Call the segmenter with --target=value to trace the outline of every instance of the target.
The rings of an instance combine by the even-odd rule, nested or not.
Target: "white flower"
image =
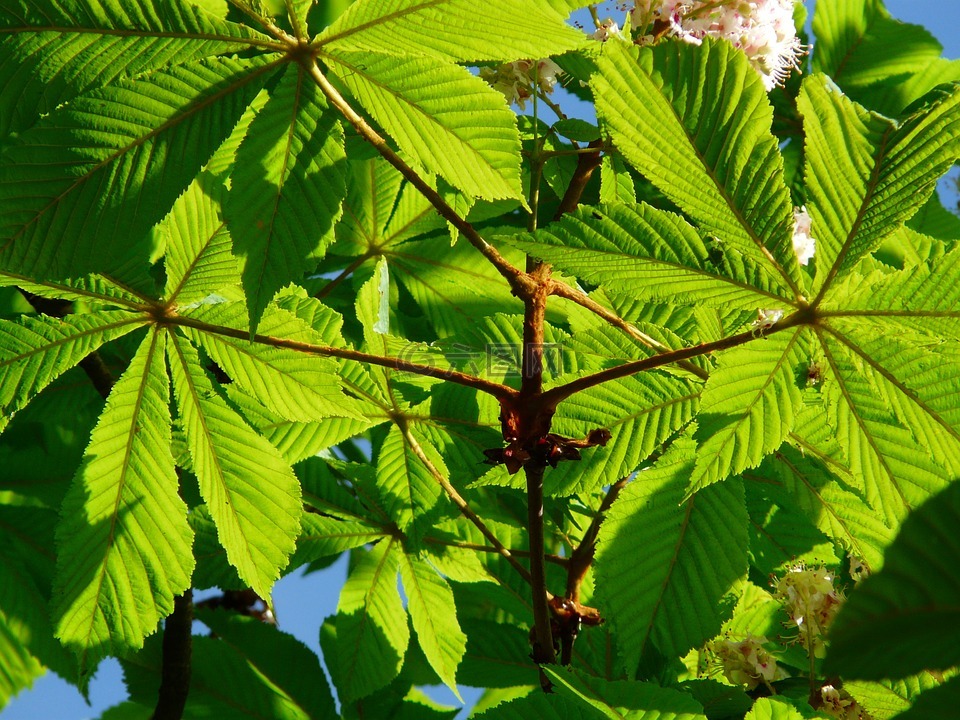
[[[783,316],[783,310],[777,309],[758,309],[758,318],[752,322],[751,327],[755,332],[767,330],[773,327]]]
[[[712,642],[708,647],[718,662],[720,670],[729,682],[740,685],[745,685],[752,690],[762,683],[769,687],[770,683],[785,676],[773,658],[763,647],[766,638],[753,636],[749,632],[743,640],[718,639]]]
[[[495,68],[486,66],[480,70],[480,77],[505,96],[508,104],[517,104],[521,110],[525,109],[525,101],[534,94],[534,83],[536,83],[542,92],[548,94],[553,91],[557,81],[557,76],[563,72],[556,63],[548,58],[537,61],[523,60],[503,64]]]
[[[793,249],[801,265],[807,265],[815,253],[815,240],[811,235],[812,220],[805,207],[805,205],[794,209]]]
[[[599,25],[591,37],[602,42],[613,36],[619,36],[621,33],[619,26],[612,18],[607,18]]]
[[[645,44],[664,34],[697,44],[706,36],[726,39],[745,54],[761,76],[768,91],[783,83],[797,65],[804,48],[797,37],[793,16],[794,0],[637,0],[631,13],[632,24],[640,35],[639,42]]]

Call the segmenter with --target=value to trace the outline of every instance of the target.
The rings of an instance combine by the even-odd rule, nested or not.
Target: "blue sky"
[[[126,698],[118,662],[109,661],[104,663],[91,685],[91,706],[87,705],[75,689],[50,673],[38,680],[32,690],[22,693],[0,714],[3,720],[78,720],[98,717],[103,710]],[[274,599],[280,626],[319,653],[319,627],[324,617],[334,612],[340,587],[345,579],[346,563],[344,557],[329,569],[304,577],[299,572],[277,583]],[[886,5],[892,15],[904,21],[924,25],[943,43],[945,57],[960,58],[960,2],[948,0],[887,0]],[[446,689],[435,693],[438,700],[454,703],[453,697]],[[464,692],[464,699],[471,705],[478,693]],[[808,0],[809,9],[813,10],[814,0]]]

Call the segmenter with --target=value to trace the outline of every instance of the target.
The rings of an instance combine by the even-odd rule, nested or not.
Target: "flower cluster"
[[[869,716],[845,690],[836,688],[828,683],[821,688],[821,704],[820,709],[835,718],[842,720],[865,720]]]
[[[796,627],[799,631],[799,640],[809,653],[820,654],[824,649],[824,638],[828,627],[834,618],[844,599],[843,594],[834,587],[834,575],[822,567],[809,569],[801,564],[788,571],[776,586],[775,596],[782,602],[789,617],[788,627]]]
[[[794,0],[637,0],[631,14],[631,24],[640,34],[636,41],[646,44],[663,35],[677,37],[687,42],[698,43],[707,36],[725,39],[744,52],[761,77],[768,91],[783,83],[797,65],[805,49],[797,37],[793,16]]]
[[[525,110],[525,102],[535,93],[537,88],[548,94],[554,90],[558,74],[563,72],[553,61],[548,58],[537,61],[524,60],[503,64],[495,68],[485,67],[480,69],[480,77],[505,96],[508,103],[516,103],[521,110]]]
[[[815,253],[815,240],[811,235],[812,221],[807,211],[805,205],[794,209],[793,249],[801,265],[807,265]]]
[[[736,685],[745,685],[751,690],[762,684],[766,685],[785,676],[772,657],[763,647],[767,638],[754,636],[748,633],[746,637],[740,641],[725,639],[717,639],[709,646],[709,650],[719,663],[720,670],[729,682]]]
[[[597,28],[591,37],[602,42],[605,41],[611,37],[618,37],[622,34],[619,25],[612,18],[608,18],[599,24]]]

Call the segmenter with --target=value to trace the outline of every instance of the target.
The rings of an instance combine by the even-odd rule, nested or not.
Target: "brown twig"
[[[593,173],[602,162],[601,149],[604,143],[599,139],[589,143],[588,148],[595,148],[595,152],[578,155],[578,162],[572,178],[555,213],[554,220],[559,219],[563,215],[572,211],[578,206],[583,193]]]
[[[473,543],[437,538],[425,537],[422,542],[431,544],[494,554],[500,554],[501,550],[497,547],[489,546]],[[545,561],[566,568],[569,562],[569,558],[553,554],[545,554]],[[529,551],[525,550],[510,548],[507,552],[516,557],[530,557]]]
[[[375,355],[341,347],[323,346],[260,334],[255,334],[252,341],[261,344],[298,351],[310,355],[347,359],[425,376],[438,378],[479,390],[500,399],[512,398],[517,395],[517,391],[504,385],[453,370],[414,363],[397,358]],[[166,324],[190,327],[205,332],[247,341],[251,339],[248,331],[207,323],[169,311],[157,320]]]
[[[172,614],[166,618],[163,634],[161,681],[156,705],[151,720],[181,720],[188,697],[191,679],[193,606],[192,599],[192,590],[188,589],[181,595],[174,598],[174,609]]]
[[[604,497],[594,517],[579,543],[573,550],[569,559],[566,597],[576,603],[580,603],[580,590],[582,583],[594,560],[596,548],[596,543],[600,528],[605,515],[628,482],[628,478],[622,478],[611,486]]]

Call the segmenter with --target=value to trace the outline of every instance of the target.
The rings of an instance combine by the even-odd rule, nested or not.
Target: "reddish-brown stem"
[[[181,595],[174,598],[174,609],[172,614],[166,618],[163,634],[161,680],[157,702],[151,720],[180,720],[188,698],[191,678],[193,601],[192,603],[192,590],[188,589]]]
[[[365,262],[370,258],[370,254],[366,253],[354,259],[339,275],[338,275],[329,282],[313,296],[321,300],[331,293],[335,288],[358,269]]]
[[[316,345],[257,333],[252,340],[256,343],[289,349],[310,355],[341,358],[386,367],[392,369],[446,380],[482,391],[500,399],[514,398],[518,392],[501,384],[479,378],[457,371],[409,362],[401,359],[375,355],[346,348]],[[172,313],[168,313],[157,319],[163,323],[193,328],[205,332],[243,340],[250,340],[249,331],[216,325]]]
[[[611,486],[604,497],[591,523],[581,540],[571,553],[568,565],[566,597],[577,603],[580,603],[580,590],[582,583],[594,560],[596,548],[596,543],[600,528],[606,513],[617,499],[623,488],[627,485],[628,479],[623,477]]]
[[[604,307],[591,298],[587,294],[560,281],[552,280],[550,290],[551,294],[571,301],[592,312],[612,326],[621,330],[645,346],[660,352],[669,352],[669,348],[636,328],[614,312]],[[710,375],[707,371],[688,361],[680,361],[676,364],[704,381]]]
[[[522,271],[515,267],[502,256],[496,248],[485,241],[471,224],[462,217],[412,168],[389,146],[386,140],[369,125],[364,118],[357,113],[330,82],[317,65],[314,58],[306,68],[318,86],[327,98],[354,127],[360,135],[376,149],[381,156],[403,175],[433,206],[441,216],[459,230],[464,237],[487,259],[508,282],[512,290],[516,293],[532,289],[532,283]]]
[[[500,554],[501,550],[496,547],[453,540],[448,540],[437,538],[426,537],[422,541],[428,544],[440,545],[444,546],[493,554]],[[562,567],[567,567],[569,559],[558,555],[546,554],[545,561]],[[507,552],[516,557],[530,557],[529,551],[525,550],[509,548]]]
[[[525,310],[523,325],[523,350],[521,388],[518,400],[521,432],[525,441],[534,440],[548,430],[550,414],[536,409],[531,416],[523,408],[537,408],[537,402],[542,393],[542,385],[544,325],[548,293],[550,266],[528,259],[528,274],[537,280],[536,291],[524,296]],[[543,511],[543,486],[544,464],[537,462],[529,462],[524,466],[527,495],[527,522],[533,595],[532,600],[534,620],[534,662],[551,664],[556,662],[551,626],[551,616],[548,601],[546,577]],[[541,675],[541,683],[547,690],[550,684],[545,675]]]
[[[633,375],[637,373],[706,354],[739,346],[758,338],[758,331],[752,330],[715,341],[677,350],[662,353],[601,371],[550,389],[541,395],[540,402],[547,408],[554,408],[565,399],[579,392],[603,383]],[[797,324],[791,318],[763,331],[763,335],[769,335]]]
[[[558,219],[563,215],[572,211],[578,206],[583,193],[594,171],[601,163],[601,150],[603,143],[600,139],[590,142],[588,148],[597,148],[594,152],[579,155],[576,169],[555,214],[554,220]]]

